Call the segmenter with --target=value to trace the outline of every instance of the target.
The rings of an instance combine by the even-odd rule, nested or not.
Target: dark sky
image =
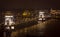
[[[8,10],[15,9],[26,9],[24,8],[31,9],[42,9],[40,8],[44,9],[47,8],[48,9],[49,8],[60,9],[60,1],[58,0],[0,0],[0,9],[8,9],[6,10],[10,9]]]

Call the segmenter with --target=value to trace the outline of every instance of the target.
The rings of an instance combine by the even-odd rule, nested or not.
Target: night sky
[[[51,8],[56,9],[60,9],[60,1],[58,0],[0,0],[0,9],[5,9],[9,10],[14,9],[47,9]]]

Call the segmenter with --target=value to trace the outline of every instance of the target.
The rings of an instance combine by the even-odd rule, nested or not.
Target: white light
[[[39,20],[42,20],[42,18],[39,18]]]
[[[43,18],[46,16],[42,15],[42,19]]]
[[[46,12],[44,12],[39,12],[39,14],[42,14]]]
[[[13,21],[11,21],[10,20],[9,25],[12,25]]]
[[[14,17],[12,16],[4,16],[7,17]]]
[[[10,27],[6,27],[6,29],[10,29]]]
[[[14,29],[14,26],[11,26],[11,29]]]

